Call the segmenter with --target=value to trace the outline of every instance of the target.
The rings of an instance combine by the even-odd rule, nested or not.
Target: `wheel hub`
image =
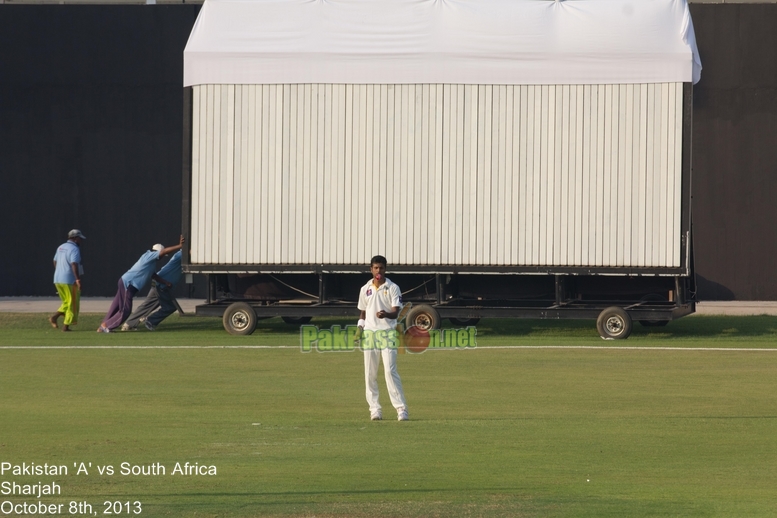
[[[623,331],[624,327],[624,322],[619,318],[614,316],[607,319],[605,323],[605,327],[610,334],[615,336],[619,334]]]
[[[244,313],[240,312],[237,312],[231,316],[231,321],[232,324],[235,329],[241,330],[247,327],[249,319]]]

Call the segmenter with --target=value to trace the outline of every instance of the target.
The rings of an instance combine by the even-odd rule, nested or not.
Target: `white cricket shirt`
[[[396,319],[381,319],[376,316],[376,313],[381,310],[391,312],[394,307],[402,307],[401,293],[399,287],[389,279],[387,277],[385,283],[378,287],[375,286],[372,279],[361,288],[359,297],[358,308],[361,311],[365,311],[365,329],[370,331],[394,329],[396,326]]]

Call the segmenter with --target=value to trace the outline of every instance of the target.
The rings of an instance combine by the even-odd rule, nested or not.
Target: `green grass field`
[[[275,320],[261,322],[254,336],[229,337],[216,319],[170,317],[156,332],[96,334],[100,315],[82,315],[77,331],[66,335],[49,328],[44,315],[0,314],[0,462],[68,465],[67,476],[0,476],[0,482],[60,484],[62,495],[40,497],[43,503],[71,503],[90,502],[94,516],[104,515],[106,501],[131,503],[129,514],[121,503],[122,516],[136,516],[134,502],[142,502],[142,516],[591,516],[775,516],[777,508],[777,317],[688,317],[659,329],[638,326],[628,341],[601,341],[591,322],[485,320],[478,327],[478,348],[399,356],[399,368],[410,407],[411,422],[396,422],[381,378],[385,421],[369,422],[360,353],[300,353],[298,330]],[[120,464],[163,465],[166,475],[121,475]],[[172,475],[174,465],[216,466],[217,475]],[[0,503],[38,502],[36,496],[0,495]],[[115,475],[100,475],[97,466],[113,465]],[[87,462],[88,474],[76,474],[74,463]],[[313,323],[325,327],[346,322],[325,320]],[[259,349],[224,346],[273,346]]]

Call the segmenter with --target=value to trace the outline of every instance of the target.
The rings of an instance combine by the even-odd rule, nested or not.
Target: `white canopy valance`
[[[283,84],[287,83],[390,84],[607,84],[699,82],[701,67],[688,5],[685,0],[205,0],[184,52],[184,85],[213,84]]]

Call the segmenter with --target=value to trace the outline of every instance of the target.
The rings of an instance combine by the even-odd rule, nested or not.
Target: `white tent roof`
[[[205,0],[184,52],[184,85],[216,84],[344,83],[349,84],[604,84],[684,82],[699,81],[701,66],[688,6],[685,0]]]

